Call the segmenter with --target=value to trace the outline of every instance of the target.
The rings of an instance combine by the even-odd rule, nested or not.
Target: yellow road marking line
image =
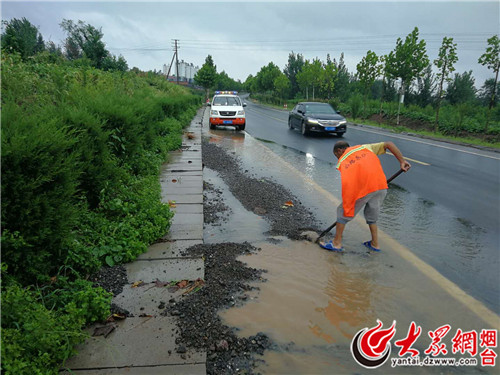
[[[413,162],[427,166],[430,166],[431,164],[424,162],[409,158],[405,156],[404,157],[405,159]],[[391,152],[386,152],[386,154],[393,155]]]
[[[474,313],[491,327],[496,328],[500,326],[500,317],[481,302],[464,291],[456,284],[445,277],[434,268],[419,258],[408,248],[384,232],[379,229],[379,236],[389,243],[389,248],[393,250],[404,259],[414,266],[421,272],[438,285],[452,297]],[[260,142],[255,141],[249,134],[247,139],[251,139],[266,152],[274,156],[273,160],[278,161],[304,181],[323,195],[326,199],[337,205],[341,202],[328,191],[322,187],[277,155]],[[365,223],[359,215],[354,220]]]

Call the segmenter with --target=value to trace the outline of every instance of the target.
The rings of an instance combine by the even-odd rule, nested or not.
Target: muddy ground
[[[166,314],[178,317],[180,330],[177,350],[183,352],[187,347],[207,350],[207,373],[216,375],[240,373],[253,374],[256,363],[261,360],[258,355],[263,354],[265,350],[289,350],[294,343],[278,346],[263,332],[251,337],[237,337],[235,328],[226,326],[220,321],[218,311],[245,303],[248,298],[248,291],[257,288],[250,286],[250,282],[265,282],[265,270],[251,269],[235,258],[246,253],[260,251],[249,243],[242,243],[224,243],[197,245],[186,250],[186,255],[205,256],[205,285],[203,289],[178,301],[171,301],[166,310]],[[204,166],[218,172],[233,194],[245,208],[265,218],[270,224],[269,236],[286,236],[293,239],[299,239],[304,229],[319,229],[312,213],[286,188],[268,179],[263,179],[249,175],[247,171],[242,170],[239,162],[233,154],[228,154],[223,148],[204,139],[202,144]],[[205,181],[204,188],[204,224],[223,225],[231,209],[225,204],[222,192]],[[283,210],[283,204],[287,201],[293,201],[293,206]]]

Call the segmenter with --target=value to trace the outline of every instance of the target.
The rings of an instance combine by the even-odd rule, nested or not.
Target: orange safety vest
[[[344,153],[338,161],[337,168],[341,173],[343,210],[346,217],[353,217],[355,210],[355,202],[359,199],[375,191],[388,188],[386,177],[384,173],[378,156],[361,144],[361,146],[348,147]]]

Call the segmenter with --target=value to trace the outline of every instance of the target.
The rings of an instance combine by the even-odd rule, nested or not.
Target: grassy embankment
[[[188,125],[201,104],[201,98],[156,76],[105,72],[75,63],[51,63],[41,56],[22,61],[19,56],[2,52],[2,278],[2,346],[2,372],[6,374],[56,374],[66,359],[74,353],[74,346],[86,338],[82,330],[87,324],[105,319],[109,314],[111,295],[100,288],[94,288],[88,277],[103,267],[131,261],[146,250],[147,246],[167,232],[173,215],[160,199],[159,170],[169,151],[180,147],[184,127]]]

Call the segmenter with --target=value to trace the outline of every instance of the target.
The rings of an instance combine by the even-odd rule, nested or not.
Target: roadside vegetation
[[[2,372],[6,374],[56,374],[66,359],[74,353],[74,345],[86,339],[82,329],[89,323],[105,320],[109,316],[111,295],[102,289],[94,287],[88,278],[102,267],[131,261],[146,250],[149,245],[167,232],[173,215],[166,204],[161,203],[158,176],[160,165],[166,160],[168,151],[181,147],[183,128],[188,125],[201,104],[202,96],[167,82],[158,75],[128,68],[124,59],[112,56],[104,47],[100,31],[82,22],[65,21],[62,25],[69,35],[63,48],[45,42],[35,27],[24,19],[5,23],[2,38],[1,104],[2,170],[1,244],[2,248],[1,315],[2,335],[1,340]]]
[[[399,131],[410,131],[438,137],[458,138],[463,141],[500,148],[500,111],[499,100],[500,40],[497,34],[485,41],[486,49],[482,54],[478,54],[478,63],[490,69],[492,78],[486,80],[477,91],[472,71],[457,73],[454,66],[458,60],[457,51],[459,47],[452,38],[444,37],[437,57],[431,61],[427,53],[425,40],[419,38],[419,31],[417,27],[404,38],[398,38],[394,50],[382,57],[369,50],[358,64],[355,72],[349,72],[344,62],[344,53],[337,60],[328,54],[325,61],[318,59],[306,60],[301,53],[290,52],[287,65],[282,70],[272,62],[263,67],[254,75],[249,75],[244,83],[227,81],[214,73],[212,81],[204,80],[203,86],[215,89],[244,91],[251,93],[251,98],[263,103],[291,110],[299,101],[320,101],[329,103],[352,121],[386,127]],[[212,71],[216,68],[210,56]]]

